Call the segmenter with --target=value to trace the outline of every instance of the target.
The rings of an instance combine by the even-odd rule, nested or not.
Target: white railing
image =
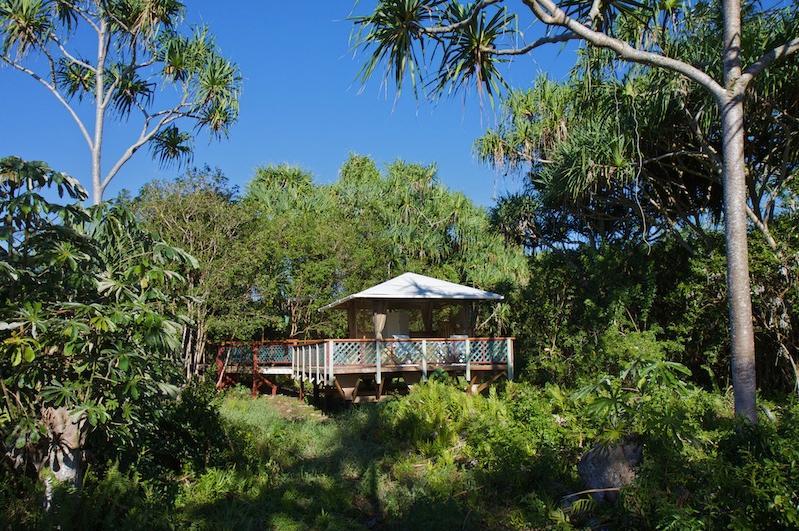
[[[471,378],[472,367],[506,365],[509,380],[513,378],[513,338],[426,338],[422,339],[338,339],[249,343],[231,343],[220,346],[217,364],[226,358],[231,365],[251,367],[254,372],[271,367],[290,365],[292,377],[297,380],[326,385],[333,385],[335,374],[350,372],[374,372],[376,380],[379,384],[383,373],[401,368],[405,370],[417,368],[426,379],[428,372],[440,367],[463,367],[467,379]]]

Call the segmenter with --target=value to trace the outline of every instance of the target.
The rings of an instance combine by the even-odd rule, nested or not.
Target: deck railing
[[[501,337],[484,338],[437,338],[376,340],[372,339],[337,339],[243,343],[227,343],[220,345],[216,362],[221,368],[251,369],[255,374],[262,369],[268,372],[270,367],[291,367],[292,378],[332,386],[336,373],[355,372],[374,372],[376,381],[380,383],[383,373],[417,368],[426,379],[428,372],[440,367],[450,368],[463,366],[468,380],[473,367],[506,365],[509,380],[513,377],[513,338]]]

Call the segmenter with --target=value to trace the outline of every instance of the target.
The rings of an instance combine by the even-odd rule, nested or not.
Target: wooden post
[[[291,369],[292,377],[295,381],[297,379],[296,374],[296,361],[295,350],[293,345],[287,345],[287,349],[288,349],[291,361]]]
[[[382,348],[381,341],[375,341],[376,357],[376,372],[375,381],[378,385],[382,382],[381,366],[381,362]]]
[[[320,381],[320,369],[319,364],[320,360],[319,355],[319,344],[318,342],[315,346],[315,352],[316,370],[315,383],[318,385]],[[318,398],[318,390],[317,393],[317,397],[315,398]]]
[[[466,364],[465,375],[467,382],[471,381],[470,358],[470,341],[468,337],[465,343],[465,360]]]
[[[260,386],[260,375],[258,367],[258,358],[259,348],[256,344],[252,344],[252,349],[253,358],[252,365],[252,387],[251,394],[253,398],[257,397]]]
[[[510,338],[506,338],[506,351],[508,376],[508,380],[512,380],[514,376],[513,355],[513,340]]]
[[[217,358],[216,362],[219,374],[216,386],[216,390],[224,389],[230,382],[231,384],[233,379],[226,375],[226,371],[230,355],[230,350],[226,349],[224,345],[220,345],[218,348]],[[224,360],[222,360],[222,353],[228,350]]]
[[[428,374],[427,369],[427,342],[424,338],[422,341],[422,377],[423,381],[427,381]]]

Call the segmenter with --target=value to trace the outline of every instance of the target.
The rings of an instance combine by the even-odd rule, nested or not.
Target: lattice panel
[[[225,347],[223,358],[223,360],[229,355],[229,363],[234,364],[252,364],[253,351],[249,345],[233,345]]]
[[[459,358],[457,350],[453,348],[453,343],[448,341],[428,341],[426,342],[427,356],[427,362],[434,364],[445,364],[458,363],[458,358]]]
[[[500,339],[496,340],[479,340],[470,342],[470,361],[477,363],[505,363],[507,360],[507,341]]]
[[[258,360],[259,364],[286,364],[291,362],[291,358],[288,345],[282,344],[267,344],[258,346]]]
[[[348,341],[335,341],[334,348],[333,359],[335,365],[376,365],[376,346],[374,342]]]
[[[416,364],[421,363],[423,355],[422,343],[418,342],[388,341],[382,343],[382,352],[381,363],[384,365],[393,365]]]

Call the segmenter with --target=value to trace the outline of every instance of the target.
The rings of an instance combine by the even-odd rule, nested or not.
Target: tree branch
[[[612,50],[622,59],[632,62],[659,67],[678,73],[694,81],[705,88],[718,99],[727,98],[727,92],[710,75],[687,63],[661,54],[635,48],[623,41],[598,31],[593,30],[571,18],[551,0],[522,0],[530,8],[539,20],[549,25],[555,25],[567,28],[581,38],[595,46]]]
[[[185,97],[183,101],[172,109],[165,111],[161,111],[153,115],[146,119],[141,133],[138,139],[130,146],[126,150],[119,159],[109,171],[103,180],[101,185],[103,189],[106,187],[122,167],[133,155],[137,151],[154,137],[165,126],[186,115],[179,110],[186,105]],[[148,126],[150,122],[151,118],[159,115],[163,116],[153,128],[148,131]]]
[[[573,33],[563,33],[563,34],[552,36],[542,37],[531,43],[520,48],[502,49],[498,49],[491,47],[481,47],[482,52],[494,55],[523,55],[528,53],[534,49],[546,44],[565,42],[581,38],[579,36]]]
[[[759,231],[760,231],[770,248],[777,256],[781,261],[783,257],[778,245],[767,226],[757,215],[747,203],[746,206],[746,215]]]
[[[30,76],[49,90],[54,96],[67,110],[74,120],[87,143],[90,150],[93,149],[93,144],[88,131],[78,115],[55,86],[49,83],[39,75],[33,71],[16,62],[11,60],[6,55],[0,55],[1,60],[14,68]]]
[[[597,18],[601,18],[600,9],[601,11],[602,0],[593,0],[591,8],[588,15],[588,18],[591,24],[592,28],[595,28],[596,26],[595,22]]]
[[[799,37],[796,38],[765,53],[756,61],[747,67],[736,83],[735,88],[735,93],[742,93],[746,88],[752,79],[772,64],[789,56],[799,50]]]
[[[474,6],[470,15],[462,20],[446,26],[436,26],[422,29],[423,32],[429,35],[438,35],[453,32],[469,24],[474,21],[482,10],[491,5],[501,2],[503,0],[482,0]]]
[[[78,59],[71,54],[65,47],[54,33],[50,37],[53,42],[54,42],[65,57],[72,62],[89,70],[96,73],[96,69],[91,65],[83,61]]]

